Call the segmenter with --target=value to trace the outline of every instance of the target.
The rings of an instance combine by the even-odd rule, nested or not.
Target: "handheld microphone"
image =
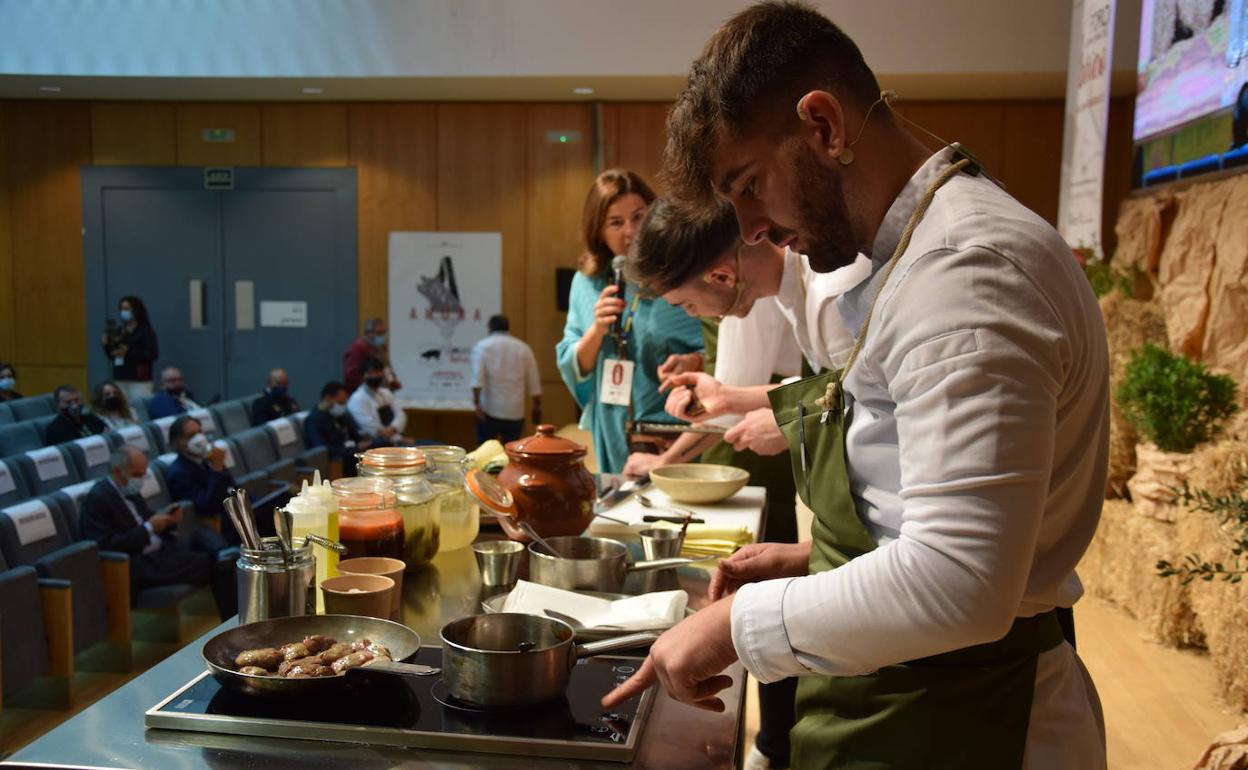
[[[624,268],[627,258],[623,255],[616,255],[612,261],[612,267],[614,271],[617,298],[623,301],[625,294],[626,282],[624,272]],[[613,323],[611,327],[611,334],[617,337],[621,334],[622,328],[622,313]]]

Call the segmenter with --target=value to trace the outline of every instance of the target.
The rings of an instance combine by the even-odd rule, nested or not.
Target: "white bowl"
[[[732,466],[700,463],[690,464],[673,464],[654,469],[650,473],[651,481],[674,501],[696,504],[719,502],[732,496],[749,482],[749,472]]]

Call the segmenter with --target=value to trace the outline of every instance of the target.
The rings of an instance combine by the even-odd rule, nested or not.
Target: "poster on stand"
[[[1089,250],[1094,258],[1102,259],[1102,201],[1114,24],[1114,0],[1075,0],[1073,4],[1066,99],[1058,220],[1058,229],[1072,248]]]
[[[389,354],[395,373],[402,385],[395,396],[403,408],[472,410],[470,353],[475,343],[487,335],[487,319],[501,312],[501,233],[421,232],[391,232],[389,238],[388,292],[389,302]]]

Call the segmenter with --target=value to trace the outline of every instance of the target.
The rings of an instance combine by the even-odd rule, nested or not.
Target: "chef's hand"
[[[743,419],[725,433],[723,439],[738,451],[748,449],[760,455],[777,455],[789,450],[788,442],[779,427],[773,411],[768,408],[760,408],[747,413]]]
[[[668,462],[663,455],[641,452],[637,452],[629,455],[622,472],[629,479],[639,479],[655,468],[663,466]]]
[[[692,422],[701,422],[728,413],[730,409],[724,391],[724,386],[708,374],[699,372],[674,375],[665,381],[660,390],[672,389],[665,404],[665,411],[674,417]],[[693,385],[695,393],[706,411],[694,417],[686,413],[692,398],[687,385]]]
[[[610,331],[611,325],[617,321],[625,309],[625,300],[616,297],[617,288],[613,283],[603,289],[594,307],[594,330],[600,335],[605,335]]]
[[[800,543],[757,543],[744,546],[718,564],[718,568],[712,575],[708,589],[708,597],[713,601],[734,594],[742,584],[777,578],[803,576],[808,574],[811,549],[811,540]]]
[[[659,388],[660,392],[666,390],[668,379],[678,374],[704,371],[704,357],[702,352],[692,352],[683,354],[672,354],[658,367],[657,372],[660,382]]]
[[[720,673],[738,658],[731,637],[731,597],[703,608],[661,635],[651,648],[649,655],[635,674],[604,697],[601,704],[608,709],[642,693],[649,685],[659,682],[671,697],[684,703],[715,712],[724,712],[724,702],[715,694],[732,685],[732,678]]]

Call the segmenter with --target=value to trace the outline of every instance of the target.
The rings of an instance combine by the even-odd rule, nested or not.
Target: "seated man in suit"
[[[332,380],[323,387],[320,400],[316,408],[310,411],[305,420],[304,433],[308,447],[327,447],[330,459],[342,460],[344,475],[354,476],[356,465],[355,454],[368,449],[371,445],[368,439],[362,436],[347,407],[349,392],[345,384]]]
[[[102,550],[119,551],[129,555],[133,591],[181,583],[197,586],[211,585],[222,620],[237,613],[237,592],[233,564],[218,564],[218,553],[227,546],[221,535],[205,527],[197,528],[192,534],[189,548],[178,541],[175,531],[182,518],[181,508],[176,508],[164,513],[152,513],[141,493],[148,462],[146,456],[134,447],[124,446],[113,451],[110,457],[110,475],[96,482],[83,501],[80,517],[80,525],[84,538],[96,541]]]
[[[198,420],[189,415],[181,415],[170,425],[169,440],[178,456],[169,466],[166,476],[170,493],[174,499],[186,499],[192,501],[200,518],[214,518],[220,522],[221,533],[228,542],[236,544],[241,540],[225,512],[223,502],[235,485],[235,481],[224,465],[225,457],[223,450],[212,445]]]
[[[165,417],[179,415],[199,408],[198,404],[192,399],[190,393],[186,390],[182,372],[175,367],[168,367],[161,371],[161,390],[153,396],[148,405],[148,411],[151,419],[156,420]]]
[[[107,432],[109,427],[98,417],[83,411],[83,400],[81,394],[73,386],[63,385],[54,390],[54,401],[58,413],[55,419],[46,426],[44,446],[51,446]]]
[[[251,421],[253,426],[259,426],[269,421],[291,415],[299,411],[299,404],[288,394],[289,382],[288,375],[284,369],[277,368],[270,371],[266,380],[266,387],[264,393],[253,402]]]

